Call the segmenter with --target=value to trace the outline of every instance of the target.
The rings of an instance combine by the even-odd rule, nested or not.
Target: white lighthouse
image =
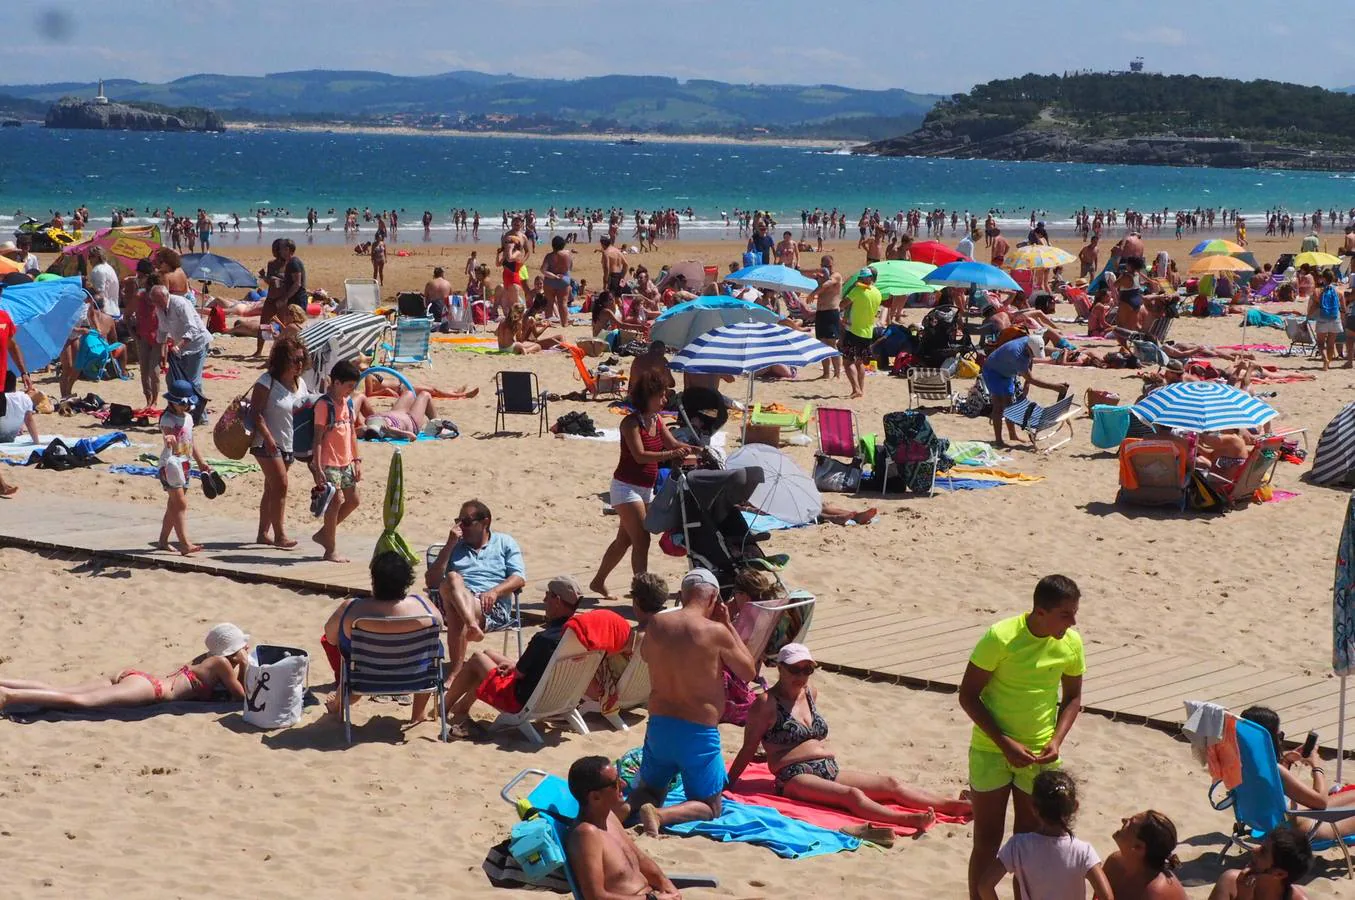
[[[98,92],[96,98],[92,101],[96,104],[101,105],[109,104],[109,101],[104,92],[104,84],[103,79],[100,79],[98,83]]]

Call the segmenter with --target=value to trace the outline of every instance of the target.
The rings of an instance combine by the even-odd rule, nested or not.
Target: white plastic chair
[[[367,278],[345,279],[345,309],[350,312],[375,312],[380,302],[380,285],[375,279]]]

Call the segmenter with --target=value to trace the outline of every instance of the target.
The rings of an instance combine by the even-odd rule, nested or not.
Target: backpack
[[[306,460],[311,459],[317,439],[315,423],[315,407],[322,402],[328,405],[327,421],[324,429],[326,433],[337,425],[337,408],[329,394],[325,393],[293,412],[293,452],[296,458]],[[350,423],[354,418],[354,406],[350,395],[347,401]]]
[[[77,349],[75,366],[81,376],[89,380],[99,381],[104,378],[108,367],[113,361],[111,345],[96,331],[88,331],[82,337]]]
[[[1339,297],[1334,287],[1328,285],[1322,292],[1320,300],[1320,307],[1322,315],[1324,319],[1336,319],[1340,314],[1340,302]]]

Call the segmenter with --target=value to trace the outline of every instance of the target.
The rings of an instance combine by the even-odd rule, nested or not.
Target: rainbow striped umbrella
[[[1230,255],[1208,255],[1200,258],[1190,265],[1189,273],[1193,275],[1201,275],[1237,272],[1251,272],[1255,268],[1244,261]]]
[[[1200,256],[1218,254],[1228,255],[1246,252],[1245,248],[1232,241],[1220,239],[1205,240],[1197,245],[1190,251],[1190,256]]]
[[[1057,268],[1075,262],[1078,257],[1060,248],[1048,245],[1028,244],[1018,248],[1006,257],[1004,266],[1011,270],[1044,270]]]

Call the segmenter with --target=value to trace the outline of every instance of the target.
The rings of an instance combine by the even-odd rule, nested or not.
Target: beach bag
[[[77,348],[75,366],[81,376],[89,380],[101,380],[106,376],[106,371],[113,362],[112,348],[98,332],[90,331],[84,334]]]
[[[245,675],[244,722],[259,728],[274,729],[291,727],[301,720],[308,679],[309,657],[304,650],[284,646],[259,645]]]
[[[535,810],[535,815],[512,826],[508,852],[521,868],[523,874],[529,882],[537,883],[563,867],[565,862],[565,855],[552,822],[547,818],[548,813]]]
[[[1335,288],[1328,286],[1323,290],[1320,300],[1320,307],[1323,318],[1329,320],[1336,319],[1340,313],[1340,300]]]
[[[248,452],[252,441],[252,437],[246,424],[249,413],[249,403],[246,395],[242,395],[234,400],[219,417],[213,429],[213,442],[220,453],[227,458],[237,460],[244,458]]]
[[[973,357],[966,356],[958,358],[954,377],[964,379],[977,379],[980,373],[980,367],[977,361]]]
[[[863,465],[859,457],[847,462],[816,452],[812,476],[816,487],[822,492],[855,493],[860,487]]]

